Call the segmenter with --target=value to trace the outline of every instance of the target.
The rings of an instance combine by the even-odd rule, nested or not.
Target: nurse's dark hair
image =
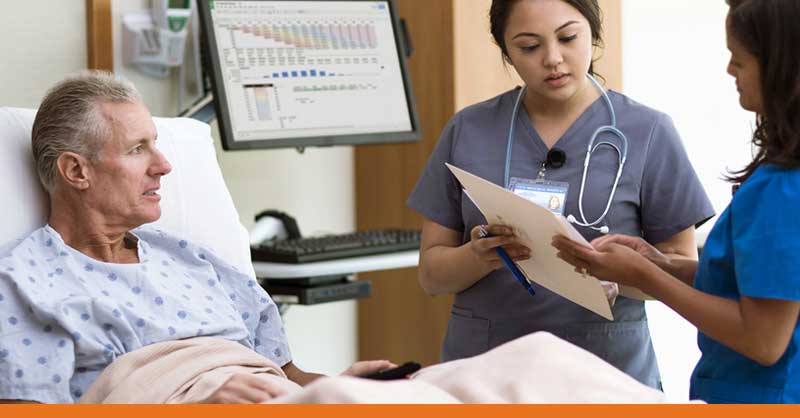
[[[502,57],[506,62],[511,63],[508,53],[508,48],[504,39],[504,35],[507,28],[509,17],[515,5],[522,0],[492,0],[491,6],[489,12],[490,30],[495,42],[501,50]],[[561,0],[579,11],[587,20],[591,29],[592,44],[596,47],[603,48],[602,27],[602,14],[597,0]],[[597,75],[594,71],[594,60],[589,69],[589,73],[593,75]]]
[[[786,168],[800,168],[800,54],[796,51],[800,41],[800,0],[726,0],[730,7],[727,22],[729,34],[748,51],[756,57],[760,68],[760,78],[763,107],[763,114],[758,115],[752,142],[758,149],[753,161],[742,170],[730,173],[728,180],[732,182],[744,182],[761,164],[771,164]]]

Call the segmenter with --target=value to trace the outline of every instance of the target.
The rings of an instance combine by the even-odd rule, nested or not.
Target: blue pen
[[[532,296],[535,296],[535,291],[529,282],[513,261],[511,259],[502,247],[496,247],[495,249],[498,255],[501,259],[506,267],[510,270],[513,275],[525,288]],[[482,239],[493,236],[481,226],[479,226],[479,234]]]

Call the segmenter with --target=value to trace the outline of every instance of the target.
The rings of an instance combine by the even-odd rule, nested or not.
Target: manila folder
[[[575,272],[573,267],[556,256],[557,250],[551,245],[552,237],[561,234],[587,246],[591,246],[562,216],[554,214],[549,210],[492,183],[449,164],[445,164],[459,181],[466,192],[490,224],[500,224],[513,227],[520,238],[521,243],[531,249],[531,259],[516,263],[529,282],[534,282],[563,297],[609,320],[613,320],[610,304],[598,279]],[[536,303],[534,295],[530,303]]]

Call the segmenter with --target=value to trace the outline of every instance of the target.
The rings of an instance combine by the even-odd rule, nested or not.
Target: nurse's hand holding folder
[[[511,261],[517,262],[526,260],[531,258],[530,250],[518,242],[518,238],[511,227],[500,225],[479,225],[471,230],[471,239],[469,247],[474,255],[480,262],[493,271],[504,267],[505,263],[498,250],[503,251]]]
[[[558,256],[575,267],[576,271],[586,271],[598,278],[605,279],[613,277],[617,283],[638,288],[643,291],[641,268],[648,261],[660,269],[692,286],[697,267],[697,261],[689,259],[684,260],[668,257],[655,247],[639,237],[623,235],[608,235],[593,240],[591,244],[595,252],[563,236],[554,237],[553,244],[559,251]]]
[[[424,272],[421,276],[421,282],[428,293],[433,295],[456,294],[472,287],[492,273],[505,267],[502,261],[495,248],[502,248],[515,263],[531,258],[530,250],[519,242],[519,238],[510,227],[498,224],[480,225],[470,228],[470,236],[467,242],[460,244],[461,235],[450,237],[447,228],[435,224],[429,226],[433,233],[423,234],[421,244],[420,263]],[[493,236],[489,238],[480,239],[480,226]],[[445,276],[447,280],[423,281],[422,277],[435,277]],[[433,259],[444,260],[434,263],[426,262]]]
[[[533,296],[535,296],[535,291],[524,275],[519,269],[505,250],[501,247],[496,247],[495,251],[502,261],[506,268],[510,270],[513,275],[520,283],[527,292]],[[492,237],[483,226],[479,226],[479,233],[481,238],[490,238]]]
[[[656,264],[643,254],[628,246],[612,241],[608,241],[601,243],[592,242],[593,248],[586,247],[564,236],[560,235],[553,238],[553,246],[559,250],[557,256],[575,267],[575,271],[589,274],[600,279],[613,280],[619,284],[634,286],[646,292],[641,286],[640,278],[645,274],[643,270],[650,267],[657,268]],[[642,246],[640,248],[646,251],[653,250],[652,257],[659,259],[665,256],[653,247],[649,248]]]
[[[571,271],[570,266],[556,257],[556,252],[550,245],[550,238],[555,234],[566,234],[589,249],[590,245],[563,216],[552,213],[549,209],[450,164],[446,165],[464,188],[464,195],[475,204],[490,223],[506,226],[513,229],[521,244],[537,254],[535,260],[523,260],[513,261],[507,258],[504,262],[513,279],[523,284],[528,293],[534,293],[533,282],[595,313],[608,320],[613,320],[612,308],[619,293],[631,297],[643,297],[638,290],[631,294],[628,289],[620,289],[615,283],[599,281],[583,272],[576,274]],[[544,298],[531,299],[526,297],[522,299],[523,303],[534,305],[546,303]],[[499,257],[503,260],[502,247],[496,247]],[[508,289],[521,290],[516,286],[506,285]]]

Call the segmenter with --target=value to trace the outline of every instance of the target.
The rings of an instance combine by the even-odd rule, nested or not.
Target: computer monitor
[[[202,0],[199,8],[208,54],[215,106],[223,148],[227,150],[360,144],[415,141],[419,139],[420,129],[405,60],[405,45],[393,0]]]

